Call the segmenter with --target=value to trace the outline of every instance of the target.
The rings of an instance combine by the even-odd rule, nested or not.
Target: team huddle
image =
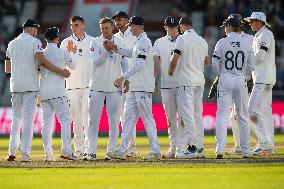
[[[204,145],[204,129],[202,121],[202,103],[205,80],[204,75],[204,65],[209,64],[208,43],[194,31],[191,18],[185,17],[178,20],[168,15],[164,22],[165,36],[156,40],[153,46],[144,29],[144,18],[137,16],[129,17],[125,12],[119,11],[111,18],[102,18],[99,22],[101,36],[94,38],[85,32],[84,19],[80,16],[73,16],[70,20],[72,35],[65,39],[59,45],[59,29],[55,27],[49,28],[45,31],[46,48],[42,50],[42,44],[36,36],[40,26],[33,20],[28,19],[23,25],[23,33],[9,43],[6,54],[5,71],[11,73],[10,89],[13,114],[7,161],[15,161],[17,151],[20,145],[22,162],[31,162],[31,146],[33,134],[33,126],[37,104],[40,104],[43,116],[42,135],[45,161],[57,161],[52,149],[53,117],[54,112],[61,126],[62,150],[60,157],[69,160],[95,161],[97,157],[98,132],[102,110],[105,104],[108,116],[109,132],[109,140],[105,155],[105,160],[134,158],[137,154],[136,145],[136,122],[141,116],[150,144],[150,152],[142,159],[149,160],[157,160],[161,158],[205,158]],[[212,69],[217,76],[214,86],[216,93],[212,90],[210,96],[217,95],[216,130],[216,158],[223,158],[224,154],[238,154],[245,158],[265,154],[274,154],[274,130],[272,116],[272,88],[276,80],[275,57],[275,43],[273,33],[268,29],[269,25],[266,21],[266,16],[261,12],[253,12],[251,16],[243,20],[240,14],[233,14],[223,21],[226,36],[217,42],[212,58]],[[167,119],[170,144],[169,150],[161,155],[157,134],[156,124],[152,114],[152,96],[158,93],[157,77],[159,72],[161,76],[161,95]],[[225,152],[227,133],[227,128],[231,120],[235,142],[234,150]],[[252,30],[256,32],[255,37],[242,32],[244,20],[250,22]],[[250,148],[250,131],[257,139],[257,146],[252,152]],[[71,126],[73,120],[73,125],[75,154],[72,149]],[[122,126],[121,144],[117,144],[120,122]],[[115,27],[120,31],[113,34]],[[249,87],[253,81],[252,92]]]

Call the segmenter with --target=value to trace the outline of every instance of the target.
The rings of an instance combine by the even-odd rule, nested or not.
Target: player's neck
[[[79,39],[83,39],[85,35],[85,32],[82,32],[80,33],[75,34],[74,32],[74,36],[78,38]]]
[[[168,33],[168,35],[172,40],[176,40],[178,36],[178,34],[169,35]]]
[[[120,33],[121,31],[124,35],[124,32],[129,28],[127,26],[123,27],[121,30],[120,28]]]

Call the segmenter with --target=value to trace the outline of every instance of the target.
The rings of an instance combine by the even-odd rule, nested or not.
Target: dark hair
[[[113,27],[114,25],[114,23],[112,19],[107,17],[103,17],[105,18],[101,18],[99,22],[99,24],[101,24],[110,23]]]
[[[84,23],[84,18],[80,16],[74,16],[70,18],[70,22],[73,23],[71,22],[82,21],[80,22]]]
[[[184,17],[179,20],[179,25],[187,25],[192,26],[192,19],[191,21],[190,17]]]
[[[232,27],[234,33],[235,32],[237,33],[241,31],[241,26],[237,27]]]

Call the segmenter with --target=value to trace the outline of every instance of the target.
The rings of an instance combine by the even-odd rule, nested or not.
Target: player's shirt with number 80
[[[212,60],[212,66],[217,75],[227,74],[227,73],[235,75],[246,75],[250,74],[253,69],[254,65],[254,56],[252,46],[250,41],[243,37],[242,38],[240,34],[234,32],[230,32],[227,37],[222,39],[218,41],[215,47]]]

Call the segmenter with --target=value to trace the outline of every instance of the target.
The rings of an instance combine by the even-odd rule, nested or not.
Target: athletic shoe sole
[[[17,156],[9,155],[6,160],[9,161],[15,161],[16,157]]]

